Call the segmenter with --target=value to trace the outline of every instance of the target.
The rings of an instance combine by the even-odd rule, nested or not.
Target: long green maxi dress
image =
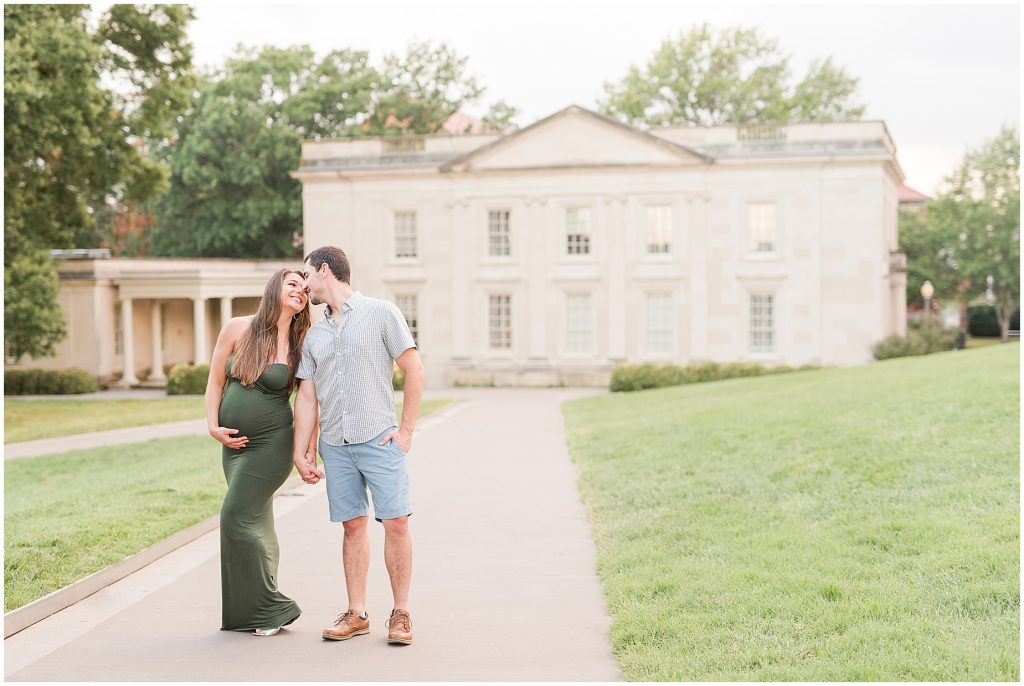
[[[228,488],[220,515],[222,601],[222,630],[247,631],[283,626],[296,620],[302,612],[295,602],[278,591],[279,543],[275,532],[272,501],[275,491],[284,483],[293,468],[293,415],[288,393],[289,365],[276,363],[269,366],[250,389],[231,376],[232,358],[227,365],[227,385],[219,409],[220,426],[239,429],[238,436],[248,436],[248,444],[239,451],[223,446],[222,461]]]

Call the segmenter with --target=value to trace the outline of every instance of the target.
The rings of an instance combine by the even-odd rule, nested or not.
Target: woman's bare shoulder
[[[246,315],[248,316],[232,317],[223,328],[222,335],[229,340],[237,340],[247,329],[251,323],[255,315]]]

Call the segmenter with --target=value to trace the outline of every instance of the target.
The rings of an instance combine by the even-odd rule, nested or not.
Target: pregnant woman
[[[274,525],[272,498],[276,490],[283,484],[293,468],[293,413],[289,400],[299,362],[303,338],[312,321],[302,273],[282,268],[269,280],[256,315],[230,319],[220,332],[212,359],[205,399],[210,434],[221,443],[223,468],[228,487],[220,517],[222,606],[222,630],[249,631],[258,636],[272,636],[299,617],[301,611],[297,604],[277,590],[279,547]]]

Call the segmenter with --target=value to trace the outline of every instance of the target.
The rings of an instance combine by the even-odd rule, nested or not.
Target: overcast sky
[[[479,116],[493,100],[503,99],[523,111],[518,123],[523,126],[573,103],[595,109],[604,81],[621,79],[631,64],[644,65],[663,39],[705,21],[717,27],[739,24],[759,27],[791,55],[794,74],[801,78],[812,59],[829,56],[860,79],[859,95],[867,107],[864,117],[886,121],[909,185],[932,195],[963,154],[996,134],[1002,125],[1020,125],[1020,8],[1015,4],[989,5],[737,4],[713,5],[636,0],[612,2],[558,0],[534,1],[412,2],[361,0],[311,4],[195,3],[197,17],[190,31],[197,65],[219,65],[239,45],[310,45],[319,53],[343,47],[368,50],[377,64],[385,52],[403,52],[409,38],[444,40],[469,59],[469,69],[487,88],[482,104],[466,110]]]

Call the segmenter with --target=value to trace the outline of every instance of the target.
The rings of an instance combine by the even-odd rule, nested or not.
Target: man
[[[385,529],[385,560],[394,596],[394,607],[387,623],[389,643],[408,644],[413,640],[408,600],[413,549],[407,521],[411,511],[406,457],[410,450],[424,382],[424,369],[405,319],[394,303],[364,296],[350,286],[350,266],[343,250],[329,245],[312,251],[306,258],[306,287],[313,305],[327,304],[326,316],[308,329],[296,378],[300,379],[295,407],[295,464],[304,481],[313,485],[326,476],[331,521],[344,523],[343,561],[349,606],[323,634],[325,640],[343,640],[369,633],[369,621],[365,606],[366,584],[370,553],[367,526],[367,486],[372,496],[375,517]],[[404,399],[401,423],[395,421],[392,375],[394,363],[405,373]],[[315,421],[317,400],[320,408],[319,450],[324,470],[317,469],[316,455],[307,450]]]

